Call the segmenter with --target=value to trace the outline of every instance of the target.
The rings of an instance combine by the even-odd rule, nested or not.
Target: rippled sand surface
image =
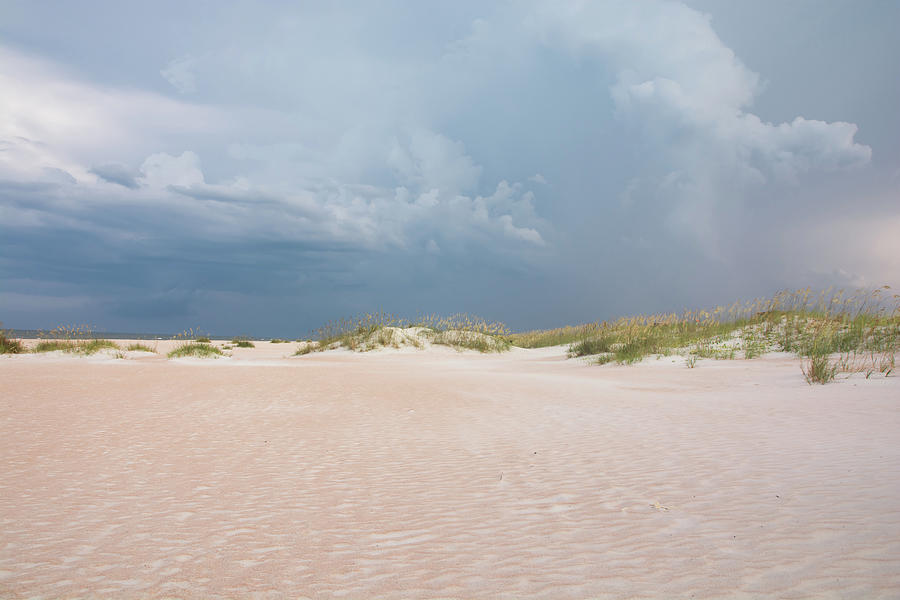
[[[900,380],[855,378],[826,386],[806,386],[795,358],[775,357],[752,361],[702,362],[693,370],[664,359],[630,367],[593,367],[564,359],[561,348],[487,356],[438,351],[282,358],[290,349],[266,345],[219,361],[168,361],[155,357],[120,360],[25,356],[0,359],[0,598],[446,598],[897,598],[900,594]]]

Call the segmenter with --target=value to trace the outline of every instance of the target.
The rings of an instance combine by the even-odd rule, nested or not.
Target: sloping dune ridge
[[[897,598],[900,585],[900,378],[854,377],[823,386],[806,385],[796,358],[776,355],[754,360],[700,361],[693,370],[664,358],[630,366],[590,366],[554,348],[489,355],[440,349],[371,353],[336,352],[290,357],[294,345],[259,343],[252,349],[236,349],[232,358],[168,360],[157,354],[126,358],[21,355],[0,359],[0,597],[5,598],[818,598]]]

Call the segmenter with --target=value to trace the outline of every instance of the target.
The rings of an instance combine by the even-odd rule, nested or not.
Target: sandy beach
[[[690,370],[680,358],[649,359],[636,366],[594,366],[566,357],[563,347],[485,355],[446,348],[358,353],[340,351],[291,357],[296,345],[258,342],[255,349],[235,349],[231,358],[165,360],[170,341],[157,343],[160,354],[128,353],[126,359],[49,354],[0,357],[0,598],[21,598],[898,598],[900,592],[900,378],[856,376],[823,386],[806,385],[796,357],[773,355],[754,360],[700,361]]]

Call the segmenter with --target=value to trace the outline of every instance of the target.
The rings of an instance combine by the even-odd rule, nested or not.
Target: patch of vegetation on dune
[[[294,352],[294,356],[301,356],[306,355],[314,351],[316,352],[319,345],[317,342],[300,342],[303,344]]]
[[[832,380],[837,373],[891,374],[895,368],[896,355],[900,350],[900,295],[891,295],[889,285],[876,289],[851,292],[826,290],[817,294],[808,289],[781,292],[770,299],[760,299],[707,310],[629,317],[562,328],[513,334],[509,339],[516,345],[531,348],[568,343],[570,357],[597,356],[597,363],[634,364],[649,356],[685,355],[688,367],[695,367],[697,358],[730,359],[752,359],[770,352],[792,352],[804,358],[803,369],[808,381],[821,383]]]
[[[19,340],[10,337],[7,332],[0,327],[0,354],[17,354],[25,352],[26,350],[23,343]]]
[[[505,338],[498,336],[487,335],[476,331],[456,330],[448,330],[434,333],[430,340],[433,344],[449,346],[461,350],[465,349],[478,351],[483,353],[502,352],[509,350],[512,344]]]
[[[88,355],[92,355],[104,349],[109,349],[118,350],[119,346],[110,340],[100,339],[92,339],[90,340],[42,340],[35,345],[33,352],[38,353],[61,351],[69,353]]]
[[[492,323],[479,318],[461,314],[445,317],[429,315],[411,319],[402,319],[383,313],[374,313],[355,318],[332,321],[315,331],[318,342],[304,344],[294,355],[303,355],[311,352],[339,348],[357,351],[366,351],[385,347],[398,348],[408,346],[423,348],[427,344],[437,344],[449,346],[461,350],[469,349],[484,352],[498,352],[507,350],[511,347],[506,337],[508,333],[503,323]]]
[[[32,351],[36,353],[40,353],[58,351],[74,351],[75,342],[68,340],[43,340],[45,341],[40,341],[33,347]]]
[[[256,346],[250,341],[245,337],[236,337],[231,340],[231,344],[236,347],[243,348],[253,348]]]
[[[536,330],[525,332],[509,334],[508,338],[513,345],[524,348],[538,348],[570,344],[588,339],[599,330],[599,322],[579,325],[562,327],[554,329]]]
[[[119,346],[114,342],[104,339],[91,339],[93,340],[88,340],[76,342],[77,352],[85,354],[93,354],[103,349],[107,349],[120,350]]]
[[[155,350],[144,344],[140,343],[132,343],[126,347],[126,351],[135,351],[144,352],[155,353]]]
[[[186,357],[209,358],[216,358],[223,355],[222,350],[208,343],[193,341],[188,341],[178,346],[167,354],[168,358],[181,358]]]

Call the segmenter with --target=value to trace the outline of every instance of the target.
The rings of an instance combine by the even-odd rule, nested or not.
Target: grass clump
[[[295,351],[294,356],[301,356],[306,355],[318,349],[319,344],[312,342],[306,342]]]
[[[270,340],[270,343],[276,344],[279,343],[289,343],[289,340],[278,338],[274,338]]]
[[[76,354],[91,355],[96,353],[104,349],[110,349],[119,350],[119,346],[113,342],[105,339],[73,340],[66,339],[62,340],[56,339],[50,340],[42,340],[34,347],[33,352],[38,353],[60,351]]]
[[[573,356],[582,356],[609,353],[611,349],[612,342],[609,336],[605,336],[601,334],[599,337],[590,337],[576,342],[571,345],[569,349],[569,354]]]
[[[196,357],[199,358],[216,358],[223,355],[222,350],[215,346],[206,343],[195,341],[190,341],[180,345],[168,353],[168,358]]]
[[[74,352],[75,343],[70,340],[44,340],[38,342],[33,349],[33,352],[40,353],[58,351]]]
[[[829,361],[828,355],[815,355],[804,361],[800,367],[808,384],[824,384],[835,379],[838,369],[838,365]]]
[[[211,339],[209,337],[205,336],[200,336],[202,337],[197,337],[192,341],[199,343],[211,343]]]
[[[110,340],[95,337],[91,327],[83,325],[60,326],[48,332],[39,334],[42,338],[32,350],[37,353],[59,351],[76,354],[91,355],[105,349],[120,350],[119,346]]]
[[[144,344],[140,343],[132,343],[126,347],[126,351],[135,351],[155,353],[155,350]]]
[[[6,331],[0,328],[0,354],[17,354],[25,352],[25,348],[23,344],[20,340],[9,337]]]
[[[231,344],[235,347],[244,348],[253,348],[256,346],[252,342],[245,338],[235,338],[231,340]]]
[[[115,343],[109,340],[103,339],[91,339],[93,340],[88,340],[76,342],[77,352],[88,355],[93,354],[103,349],[110,349],[119,350],[119,346]]]
[[[492,336],[473,331],[457,330],[450,330],[435,333],[430,337],[433,344],[450,346],[458,350],[475,350],[482,353],[503,352],[510,349],[511,344],[507,339],[497,336]]]

